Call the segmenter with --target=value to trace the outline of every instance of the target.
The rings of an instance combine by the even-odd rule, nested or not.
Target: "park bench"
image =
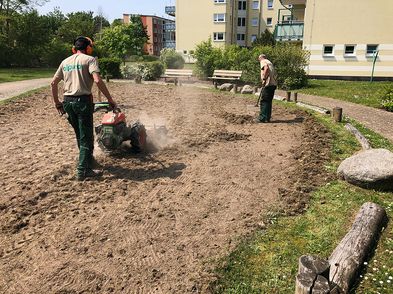
[[[213,75],[214,76],[208,78],[213,80],[213,83],[216,88],[217,88],[218,82],[221,81],[236,81],[240,80],[242,73],[242,71],[226,70],[214,70]]]
[[[160,77],[163,78],[164,78],[165,83],[167,79],[173,79],[176,86],[179,82],[179,79],[182,78],[191,78],[193,73],[191,69],[166,69],[164,73],[165,74]]]

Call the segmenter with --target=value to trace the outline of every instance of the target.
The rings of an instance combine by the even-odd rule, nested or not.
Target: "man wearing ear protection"
[[[91,90],[94,82],[106,98],[113,109],[117,108],[116,104],[108,90],[105,84],[100,77],[98,63],[94,57],[90,56],[93,52],[93,43],[91,39],[86,37],[81,36],[75,40],[72,50],[74,54],[63,61],[55,74],[51,83],[51,87],[54,104],[58,112],[62,115],[68,113],[68,120],[75,132],[79,151],[79,163],[77,169],[77,179],[80,180],[101,176],[103,172],[94,171],[92,167],[93,163],[93,150],[94,146],[93,123],[93,112],[94,108]],[[62,79],[64,82],[64,101],[60,103],[58,95],[58,84]]]

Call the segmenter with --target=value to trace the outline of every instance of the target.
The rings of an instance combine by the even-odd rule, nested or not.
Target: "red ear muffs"
[[[80,39],[84,39],[88,41],[89,43],[89,44],[86,48],[85,50],[87,55],[92,55],[93,53],[93,49],[94,51],[93,47],[94,43],[93,42],[89,37],[85,37],[81,36],[82,37],[78,37],[74,42],[75,45],[75,42]],[[77,53],[77,50],[74,45],[73,47],[72,48],[72,53],[75,54]]]

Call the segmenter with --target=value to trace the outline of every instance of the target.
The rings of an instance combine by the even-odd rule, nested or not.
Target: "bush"
[[[198,76],[205,77],[211,76],[215,69],[238,70],[243,70],[242,81],[247,83],[260,84],[260,65],[257,57],[263,52],[275,66],[277,73],[277,81],[280,88],[289,90],[304,87],[307,82],[307,77],[304,69],[308,64],[309,53],[303,50],[300,46],[288,44],[278,44],[275,46],[259,46],[248,49],[233,45],[222,49],[213,47],[210,38],[208,41],[200,43],[196,48],[195,57],[197,59],[196,66]]]
[[[159,78],[163,73],[164,71],[164,67],[162,63],[160,62],[147,62],[143,63],[136,63],[132,65],[128,66],[128,65],[122,67],[121,71],[124,78],[130,79],[134,79],[138,77],[140,77],[144,80],[155,80]]]
[[[210,37],[209,40],[202,42],[196,46],[196,49],[193,57],[197,59],[195,64],[196,68],[196,73],[199,77],[204,78],[208,78],[206,77],[212,76],[214,69],[225,69],[222,65],[223,61],[222,50],[218,48],[213,47]]]
[[[128,62],[152,62],[160,60],[158,56],[150,55],[130,55],[132,56],[128,56],[127,59]]]
[[[112,58],[100,58],[99,61],[99,65],[101,73],[101,74],[104,78],[105,76],[109,75],[113,78],[120,78],[121,76],[120,67],[121,61],[120,59]]]
[[[384,89],[379,92],[379,98],[381,99],[381,103],[382,107],[388,111],[393,112],[393,86],[386,86]]]
[[[160,59],[166,68],[173,69],[180,69],[184,68],[185,61],[183,57],[173,49],[171,48],[165,48],[161,50],[160,55]]]

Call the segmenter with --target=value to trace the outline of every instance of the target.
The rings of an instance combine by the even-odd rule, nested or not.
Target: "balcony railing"
[[[306,0],[280,0],[281,4],[284,5],[306,5]]]
[[[166,48],[175,48],[176,46],[176,42],[174,41],[164,41],[163,43],[163,47]]]
[[[277,41],[299,41],[303,40],[304,22],[296,21],[289,21],[287,22],[282,22],[277,24],[275,28],[274,34],[276,42]]]
[[[175,31],[176,29],[176,24],[174,23],[165,23],[163,27],[164,30],[167,31]]]
[[[175,6],[166,6],[165,9],[165,13],[171,16],[175,16],[176,8]]]

